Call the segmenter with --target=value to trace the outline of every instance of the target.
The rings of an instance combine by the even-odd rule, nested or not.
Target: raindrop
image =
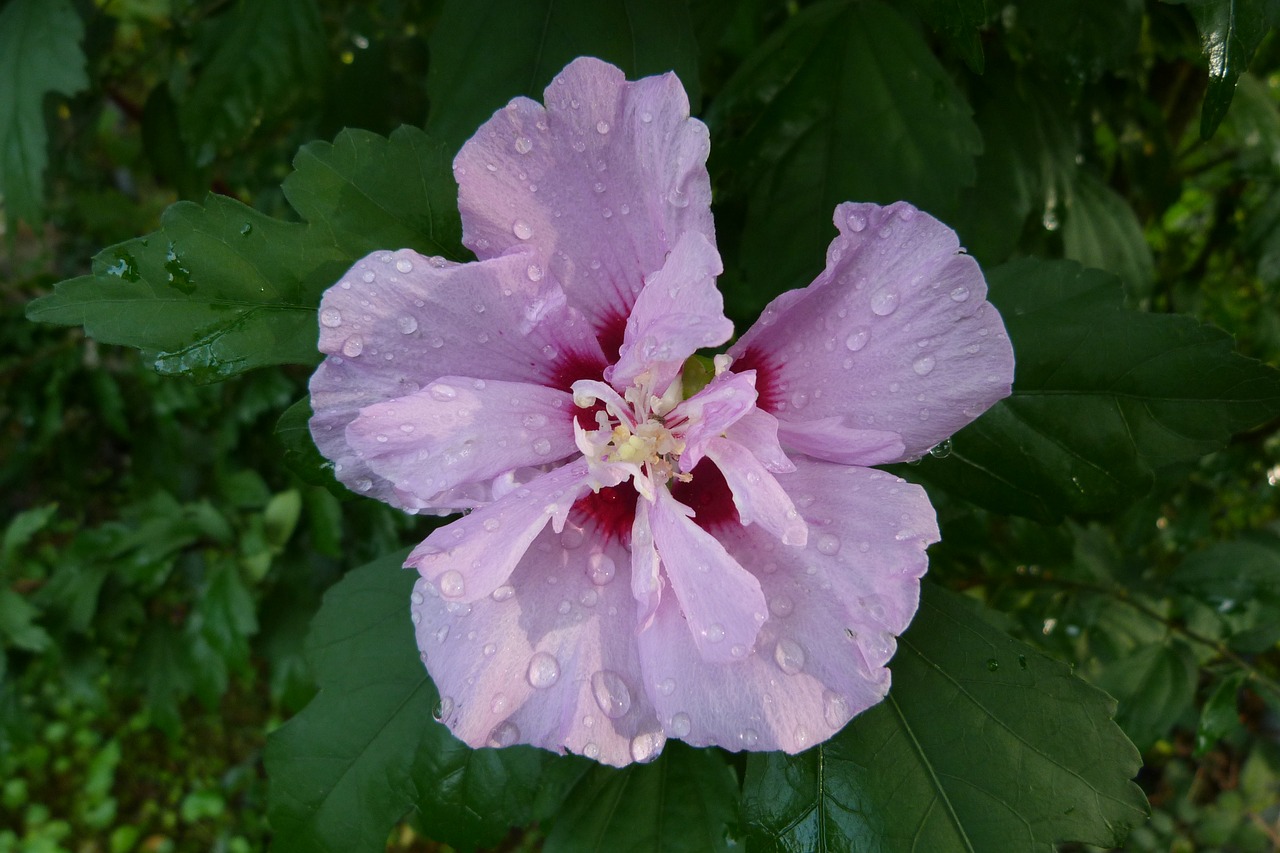
[[[526,273],[529,279],[534,282],[540,281],[543,277],[543,270],[538,264],[532,264],[528,266]]]
[[[350,358],[358,357],[363,351],[363,341],[361,337],[357,335],[353,335],[347,339],[343,345],[342,350],[343,354]]]
[[[520,736],[519,728],[509,720],[501,723],[494,727],[488,738],[487,745],[493,747],[505,747],[510,746],[516,743]]]
[[[449,633],[449,625],[443,625],[435,632],[434,637],[437,643],[442,644],[447,640]]]
[[[545,438],[537,439],[533,444],[533,450],[540,455],[546,455],[550,453],[552,449],[550,441]]]
[[[806,661],[805,650],[796,642],[788,638],[781,638],[775,648],[774,659],[780,669],[788,675],[795,675],[801,671]]]
[[[725,633],[723,626],[717,622],[702,630],[702,635],[709,643],[716,643],[720,642],[724,639]]]
[[[334,308],[324,308],[320,314],[320,320],[323,325],[330,328],[335,328],[341,325],[342,319],[340,312]]]
[[[999,661],[995,658],[989,658],[986,662],[986,666],[989,671],[994,672],[999,669]]]
[[[606,188],[604,182],[596,182],[593,187],[594,191],[597,193],[603,193]]]
[[[253,227],[251,223],[245,222],[239,230],[240,236],[248,236],[253,232]]]
[[[945,458],[952,453],[952,439],[945,439],[929,450],[930,455],[939,458]]]
[[[491,595],[492,599],[497,602],[502,602],[508,600],[514,595],[515,591],[513,587],[509,585],[503,585],[496,588]]]
[[[871,297],[871,308],[874,314],[878,316],[887,316],[893,313],[896,309],[898,305],[898,295],[890,290],[885,289],[879,291]]]
[[[927,375],[933,370],[937,360],[932,355],[925,355],[915,360],[912,366],[914,372],[918,375],[923,376]]]
[[[808,393],[797,389],[791,396],[790,400],[792,406],[796,409],[801,409],[805,407],[809,401],[809,397]]]
[[[451,715],[455,704],[453,699],[448,696],[444,696],[436,705],[433,711],[433,717],[438,721],[443,721]]]
[[[657,683],[657,687],[662,696],[669,696],[674,692],[676,685],[674,679],[668,678]]]
[[[652,760],[657,757],[665,744],[665,736],[660,732],[639,734],[631,740],[630,748],[632,757],[635,762],[642,763]]]
[[[950,298],[956,302],[962,302],[968,299],[970,294],[968,288],[964,286],[956,286],[950,293]]]
[[[641,114],[641,118],[642,122],[646,123],[650,123],[653,119],[653,115],[649,112],[646,111]]]
[[[589,742],[584,745],[583,752],[584,756],[593,760],[597,759],[600,753],[600,749],[598,745],[593,742]]]
[[[429,387],[429,394],[436,400],[442,402],[448,402],[456,399],[456,393],[455,389],[448,385],[436,383]]]
[[[609,124],[602,120],[596,123],[596,128],[597,132],[603,135],[608,133],[610,128]]]
[[[759,741],[759,735],[754,729],[748,728],[743,730],[739,736],[744,746],[750,748],[755,746]]]
[[[841,728],[851,717],[848,702],[841,696],[831,691],[823,691],[823,708],[824,718],[829,725],[836,729]]]
[[[558,606],[558,612],[562,615],[567,615],[571,612],[572,606],[571,602],[567,599],[563,599]]]
[[[538,413],[532,413],[524,415],[522,422],[525,428],[530,429],[538,429],[546,425],[547,421],[546,416]]]
[[[691,718],[686,712],[679,712],[672,717],[669,728],[671,735],[678,737],[685,737],[691,732]]]
[[[867,226],[867,221],[865,217],[857,213],[851,213],[848,218],[847,223],[851,230],[855,232],[862,232]]]
[[[443,338],[437,336],[432,338],[429,342],[429,345],[433,348],[440,349],[444,344]]]
[[[443,595],[450,598],[457,598],[463,595],[465,591],[465,582],[461,573],[456,570],[448,570],[441,575],[439,582],[440,590]]]
[[[531,686],[538,689],[549,688],[558,681],[560,674],[560,669],[557,659],[551,654],[544,652],[538,652],[530,659],[527,676]]]
[[[631,694],[625,682],[619,674],[610,670],[601,670],[593,674],[591,678],[592,692],[598,706],[609,718],[614,719],[622,717],[631,709]]]
[[[598,586],[606,585],[613,579],[616,569],[615,560],[603,553],[593,553],[588,561],[588,572],[590,580]]]
[[[588,588],[580,596],[579,600],[583,607],[593,607],[598,603],[599,595],[597,590]]]
[[[516,220],[512,226],[513,233],[519,240],[527,240],[532,237],[533,231],[530,225],[522,220]]]
[[[488,518],[483,523],[483,528],[489,532],[493,532],[499,529],[500,525],[500,521],[496,518]]]
[[[527,154],[532,150],[533,144],[529,138],[521,136],[515,140],[514,147],[517,153],[522,154]]]
[[[779,595],[771,599],[769,603],[770,612],[775,616],[780,618],[784,618],[790,615],[794,609],[794,603],[791,598],[785,595]]]
[[[840,550],[841,544],[840,540],[836,535],[828,533],[824,533],[817,538],[816,547],[819,552],[826,555],[835,555]]]
[[[485,645],[483,649],[483,653],[486,657],[490,657],[496,653],[496,644],[490,643]]]
[[[678,208],[687,208],[690,202],[688,197],[679,188],[675,188],[670,191],[667,197],[668,202],[672,205]]]
[[[413,263],[407,259],[398,259],[395,264],[397,270],[402,273],[410,273],[413,269]]]
[[[375,274],[371,271],[367,271],[362,274],[361,279],[366,283],[372,283],[375,279]]]
[[[406,335],[411,334],[417,330],[418,326],[417,320],[412,315],[405,315],[398,318],[397,323],[399,329],[401,333]]]

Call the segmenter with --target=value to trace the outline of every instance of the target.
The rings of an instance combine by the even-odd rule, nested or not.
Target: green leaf
[[[0,98],[0,196],[9,221],[24,220],[34,225],[40,220],[43,206],[43,180],[48,158],[46,148],[47,133],[43,112],[44,98],[49,94],[73,95],[88,86],[85,57],[79,43],[83,35],[83,24],[69,0],[12,0],[0,10]]]
[[[1248,674],[1240,669],[1227,675],[1219,681],[1203,707],[1197,728],[1195,753],[1197,757],[1203,755],[1215,746],[1224,737],[1242,728],[1238,703],[1239,694]]]
[[[31,605],[21,594],[0,585],[0,647],[12,646],[33,652],[43,652],[50,644],[51,640],[47,632],[34,622],[41,614],[40,610]]]
[[[1230,335],[1185,316],[1148,313],[1124,309],[1122,288],[1113,276],[1070,263],[1027,259],[1006,265],[988,273],[991,301],[1000,309],[1014,347],[1016,366],[1013,394],[954,437],[951,454],[944,459],[927,457],[918,470],[921,478],[995,511],[1052,521],[1067,513],[1094,513],[1119,508],[1148,491],[1159,468],[1195,459],[1223,446],[1231,435],[1280,415],[1280,371],[1235,353]]]
[[[420,131],[403,127],[388,139],[361,131],[342,131],[331,146],[319,142],[303,148],[297,159],[298,172],[285,181],[286,195],[310,223],[284,223],[222,196],[210,195],[204,206],[182,201],[166,210],[160,232],[111,247],[95,256],[92,274],[58,284],[54,293],[30,303],[26,316],[36,321],[85,326],[86,333],[102,342],[134,346],[153,354],[155,368],[161,373],[186,375],[199,381],[216,381],[254,368],[277,364],[313,364],[318,361],[316,308],[322,292],[369,249],[410,247],[461,258],[453,177],[441,150]]]
[[[1270,535],[1258,534],[1248,538],[1215,544],[1188,557],[1169,577],[1170,584],[1185,593],[1224,612],[1232,611],[1254,601],[1280,604],[1280,539]]]
[[[540,101],[543,89],[566,64],[581,55],[595,56],[619,66],[630,79],[674,70],[683,84],[695,112],[700,100],[696,42],[686,3],[679,0],[625,0],[603,3],[592,0],[447,0],[430,43],[432,59],[426,84],[432,105],[427,129],[455,149],[498,109],[514,96],[525,95]]]
[[[9,568],[16,554],[29,543],[34,536],[47,526],[54,516],[58,508],[56,504],[50,504],[42,507],[37,507],[18,513],[6,526],[0,545],[0,569]]]
[[[1194,19],[1201,38],[1203,53],[1208,63],[1209,83],[1201,116],[1200,133],[1202,140],[1211,137],[1225,116],[1232,100],[1239,76],[1247,67],[1268,29],[1268,0],[1172,0],[1186,6]]]
[[[237,144],[248,137],[263,121],[282,115],[297,99],[317,92],[327,64],[326,37],[314,0],[240,0],[219,26],[201,27],[197,33],[205,39],[206,65],[198,70],[193,88],[180,99],[179,118],[183,134],[198,166],[212,162],[220,149]]]
[[[1119,68],[1134,61],[1143,27],[1143,0],[1055,0],[1051,2],[1036,0],[1020,0],[1016,5],[1015,25],[1029,34],[1033,57],[1042,65],[1053,70],[1066,72],[1076,81],[1096,78],[1105,71]]]
[[[497,844],[512,824],[526,824],[533,816],[532,792],[538,788],[545,768],[560,763],[545,752],[526,747],[472,750],[453,738],[432,716],[439,698],[421,663],[408,616],[410,595],[416,575],[400,569],[404,553],[386,557],[352,572],[327,593],[307,643],[309,658],[321,690],[303,711],[270,736],[265,761],[271,781],[269,812],[277,851],[382,851],[389,829],[410,810],[418,807],[427,833],[454,846]]]
[[[334,478],[333,463],[321,455],[312,438],[308,424],[313,414],[309,397],[304,397],[293,404],[282,414],[275,428],[275,434],[284,451],[283,461],[290,470],[306,483],[325,488],[338,497],[343,497],[350,493]]]
[[[921,608],[892,661],[893,687],[885,702],[858,717],[833,739],[796,757],[774,752],[749,757],[744,792],[745,817],[759,849],[793,851],[1010,851],[1052,851],[1055,842],[1073,840],[1105,846],[1119,845],[1128,829],[1145,817],[1145,799],[1130,780],[1139,767],[1138,755],[1111,719],[1115,704],[1109,697],[1071,675],[1069,669],[984,623],[970,602],[926,584]]]
[[[908,0],[907,6],[933,29],[941,33],[948,43],[958,52],[970,69],[979,74],[984,71],[984,58],[979,31],[987,22],[986,0]]]
[[[967,103],[917,32],[892,9],[881,3],[834,0],[806,7],[745,61],[717,98],[707,119],[713,126],[712,168],[717,180],[746,201],[739,265],[744,278],[739,301],[744,312],[755,311],[782,290],[806,285],[822,269],[826,247],[835,234],[831,221],[836,204],[851,200],[889,203],[903,198],[946,219],[957,210],[959,189],[973,182],[981,139]]]
[[[739,796],[737,778],[718,751],[693,749],[671,740],[657,761],[646,765],[632,765],[623,769],[595,766],[568,796],[566,810],[557,817],[543,849],[549,853],[565,853],[569,851],[605,851],[617,853],[653,851],[704,853],[729,849],[729,832],[736,820]]]
[[[1068,186],[1064,202],[1065,215],[1062,227],[1065,257],[1079,262],[1084,266],[1104,269],[1120,276],[1130,297],[1136,299],[1149,296],[1155,277],[1154,261],[1136,214],[1124,198],[1090,174],[1075,170],[1074,178]]]
[[[302,147],[294,160],[294,172],[284,181],[283,189],[292,206],[305,219],[329,229],[334,242],[347,257],[357,258],[378,249],[411,248],[421,253],[465,260],[468,256],[461,246],[461,225],[457,207],[457,186],[451,172],[451,156],[443,146],[416,128],[404,126],[394,131],[388,139],[360,129],[344,129],[332,143],[314,142]]]
[[[1136,649],[1104,668],[1096,683],[1119,701],[1119,710],[1116,721],[1140,751],[1145,751],[1167,734],[1180,717],[1193,706],[1198,672],[1193,654],[1183,641],[1157,643]]]

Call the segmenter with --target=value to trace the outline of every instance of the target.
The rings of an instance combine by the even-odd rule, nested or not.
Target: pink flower
[[[518,97],[480,129],[455,160],[465,242],[480,260],[462,265],[404,250],[367,256],[323,296],[319,347],[328,356],[312,378],[313,436],[342,483],[409,512],[470,512],[430,535],[405,562],[420,573],[411,608],[421,654],[442,696],[441,717],[458,737],[475,747],[527,743],[620,765],[654,758],[669,737],[726,748],[797,751],[822,741],[887,694],[896,639],[912,619],[937,522],[923,489],[868,466],[918,457],[1010,392],[1013,355],[979,269],[946,226],[907,205],[841,204],[825,272],[809,287],[780,296],[716,364],[714,379],[690,395],[684,367],[696,350],[724,345],[733,335],[714,282],[721,269],[709,206],[708,137],[673,74],[626,82],[618,68],[581,58],[557,76],[540,104]]]

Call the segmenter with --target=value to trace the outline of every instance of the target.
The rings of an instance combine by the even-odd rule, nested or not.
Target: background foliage
[[[273,836],[279,850],[474,847],[529,849],[995,850],[1280,851],[1280,373],[1280,257],[1280,8],[1270,0],[1014,0],[824,0],[482,0],[0,0],[0,341],[0,850],[257,850]],[[517,93],[537,97],[554,72],[579,54],[601,55],[635,76],[675,69],[712,133],[711,171],[727,308],[742,329],[771,297],[818,272],[837,201],[907,199],[951,223],[985,269],[1019,357],[1014,395],[902,475],[927,485],[943,525],[922,610],[895,657],[892,696],[826,744],[795,757],[669,747],[657,763],[617,771],[527,748],[468,751],[430,720],[436,697],[413,648],[397,554],[431,524],[352,497],[333,482],[305,432],[318,294],[364,252],[405,246],[462,260],[451,155],[481,121]]]

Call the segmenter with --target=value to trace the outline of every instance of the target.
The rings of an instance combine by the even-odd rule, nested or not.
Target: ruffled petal
[[[808,541],[808,526],[799,515],[791,499],[775,478],[746,447],[725,438],[712,438],[707,445],[707,455],[718,467],[730,489],[735,507],[743,525],[757,523],[787,545],[802,546]]]
[[[686,624],[682,633],[689,637],[701,658],[710,662],[725,663],[745,658],[766,618],[765,604],[758,581],[731,557],[717,539],[690,520],[691,510],[676,501],[665,488],[658,488],[655,502],[640,501],[636,513],[647,512],[654,543]],[[659,629],[656,624],[643,633]]]
[[[677,405],[666,418],[666,423],[679,432],[686,445],[680,457],[680,469],[686,472],[692,471],[704,456],[708,442],[728,430],[754,410],[757,398],[754,373],[749,371],[744,373],[722,373],[696,394]]]
[[[576,453],[573,426],[575,408],[569,393],[539,385],[449,376],[433,381],[419,392],[363,408],[346,429],[347,443],[375,474],[427,503],[435,503],[441,494],[474,483],[485,484],[516,468],[542,466]]]
[[[372,254],[359,262],[323,296],[319,313],[319,349],[328,356],[313,375],[310,384],[312,409],[311,433],[322,454],[335,463],[335,476],[353,490],[411,512],[434,508],[375,473],[346,442],[346,428],[363,408],[412,394],[442,376],[457,375],[490,380],[537,383],[566,390],[577,378],[599,378],[606,362],[591,328],[565,303],[562,291],[548,280],[532,281],[526,272],[529,257],[516,255],[462,265],[403,251]]]
[[[919,579],[927,567],[926,545],[938,538],[934,514],[922,489],[883,472],[798,459],[796,472],[777,477],[801,510],[812,531],[805,550],[785,547],[758,526],[727,528],[720,534],[730,554],[758,580],[769,607],[769,619],[761,629],[749,656],[738,664],[716,665],[703,660],[683,624],[678,606],[666,596],[657,609],[652,627],[637,637],[646,684],[666,734],[697,746],[716,745],[729,749],[801,751],[833,735],[855,714],[879,702],[888,691],[891,675],[885,666],[918,605]]]
[[[701,234],[694,232],[682,236],[661,270],[649,276],[628,318],[618,361],[604,372],[614,387],[625,391],[646,371],[650,372],[653,394],[662,395],[679,373],[685,361],[699,349],[723,344],[733,333],[732,323],[724,316],[723,299],[715,286],[715,279],[723,270],[717,249]]]
[[[520,97],[498,112],[464,145],[454,163],[465,244],[481,258],[493,257],[515,246],[533,246],[545,271],[563,285],[572,304],[584,311],[600,333],[620,332],[642,287],[644,276],[659,270],[682,234],[695,231],[713,242],[710,183],[705,164],[710,145],[706,126],[689,117],[689,105],[681,84],[673,74],[627,82],[619,69],[593,58],[579,58],[565,68],[545,91],[546,107]]]
[[[636,511],[633,520],[630,545],[632,593],[637,605],[637,631],[643,631],[650,625],[654,613],[660,601],[665,584],[660,571],[661,563],[650,525],[650,514],[646,511]]]
[[[633,604],[626,581],[597,571],[602,562],[624,566],[628,558],[620,543],[574,540],[567,549],[564,538],[544,529],[512,572],[506,584],[467,605],[442,600],[435,585],[420,579],[412,599],[418,646],[441,695],[440,717],[461,740],[474,747],[530,744],[558,752],[575,752],[614,766],[656,758],[665,741],[642,682],[632,628]]]
[[[489,595],[506,581],[533,541],[550,521],[557,532],[562,529],[572,504],[586,491],[587,464],[578,460],[536,478],[494,502],[434,531],[410,553],[404,565],[418,570],[424,578],[437,586],[441,598],[449,602],[470,603]]]
[[[898,432],[905,448],[900,458],[915,458],[977,417],[981,412],[1010,392],[1013,375],[1013,353],[997,310],[985,301],[986,285],[976,261],[961,252],[954,231],[904,202],[885,207],[869,204],[841,204],[834,218],[840,233],[828,251],[827,268],[809,288],[780,296],[730,350],[738,368],[757,368],[761,406],[787,424],[847,416],[846,428]]]
[[[826,417],[803,421],[785,421],[779,423],[778,438],[794,451],[831,462],[867,467],[891,462],[902,459],[905,452],[905,445],[900,435],[893,431],[860,429],[849,425],[851,415]]]
[[[772,473],[785,473],[794,471],[795,467],[783,450],[779,440],[779,422],[775,417],[758,408],[752,408],[749,412],[729,426],[724,432],[725,437],[749,448],[759,461]]]

